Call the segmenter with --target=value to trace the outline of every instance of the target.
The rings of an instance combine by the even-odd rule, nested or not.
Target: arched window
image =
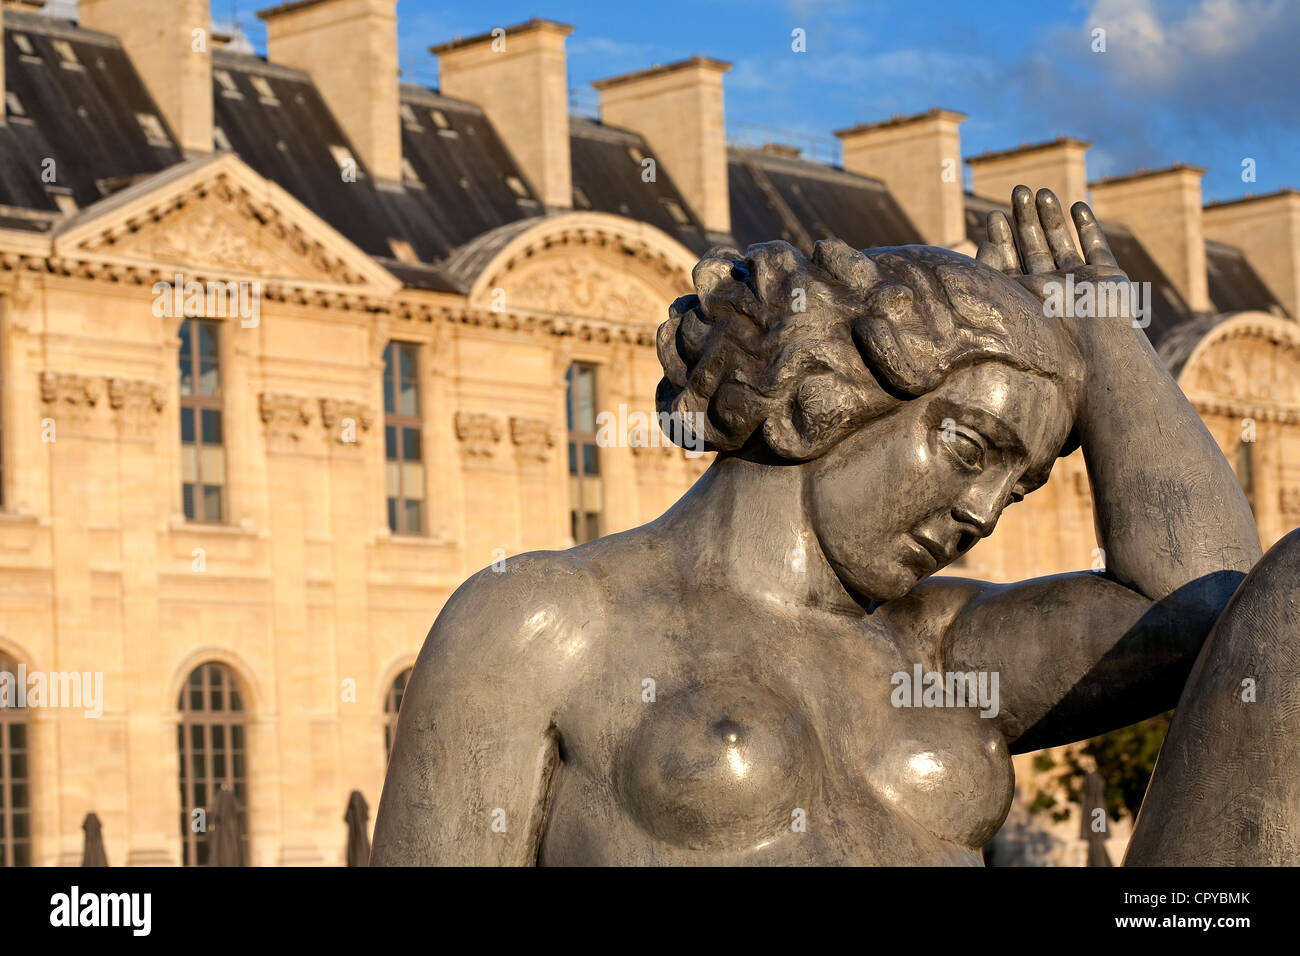
[[[248,802],[243,698],[235,674],[223,664],[208,661],[192,671],[179,697],[180,721],[178,727],[179,779],[181,794],[181,826],[184,866],[202,866],[211,864],[209,844],[218,790],[223,784],[231,789],[239,805],[238,824],[244,847],[244,858],[248,860]],[[196,808],[204,811],[202,832],[195,832]]]
[[[396,676],[388,691],[385,702],[385,753],[386,759],[391,752],[395,737],[400,709],[406,686],[412,672],[412,668],[407,668]]]
[[[18,704],[17,668],[12,660],[0,652],[0,866],[31,866],[31,842],[28,749],[28,730],[24,711]]]

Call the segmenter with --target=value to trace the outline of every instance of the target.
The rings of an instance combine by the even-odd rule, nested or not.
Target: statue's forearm
[[[1098,536],[1109,576],[1154,600],[1162,600],[1186,584],[1223,571],[1247,572],[1262,556],[1251,510],[1229,465],[1211,435],[1154,352],[1145,336],[1125,321],[1099,320],[1082,347],[1088,373],[1078,425],[1094,496]]]

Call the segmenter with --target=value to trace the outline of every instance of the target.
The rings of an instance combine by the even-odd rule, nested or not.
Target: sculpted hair
[[[784,241],[753,245],[744,254],[722,246],[709,251],[693,271],[697,293],[676,300],[658,331],[657,347],[664,374],[656,393],[657,407],[685,426],[674,438],[684,445],[729,453],[760,439],[776,455],[795,462],[817,458],[855,428],[905,401],[931,391],[957,369],[981,361],[998,361],[1060,382],[1072,398],[1082,377],[1082,360],[1062,329],[1045,317],[1038,300],[1014,280],[966,256],[933,246],[874,248],[865,254],[836,239],[817,242],[811,261]],[[703,435],[690,431],[702,412]]]

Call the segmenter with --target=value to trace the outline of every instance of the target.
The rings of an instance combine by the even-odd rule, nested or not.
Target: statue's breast
[[[972,714],[948,711],[895,711],[891,727],[873,742],[866,755],[866,776],[878,796],[937,836],[971,847],[980,847],[994,835],[1005,819],[1014,792],[1014,774],[1006,741],[991,723]]]
[[[822,767],[817,739],[797,706],[767,688],[737,683],[711,683],[669,695],[647,705],[646,717],[635,727],[619,759],[617,785],[624,810],[653,836],[672,844],[695,849],[756,847],[789,831],[793,809],[808,805],[817,791]]]

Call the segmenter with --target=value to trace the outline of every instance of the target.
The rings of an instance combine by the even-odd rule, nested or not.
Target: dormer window
[[[27,114],[20,100],[15,92],[7,90],[5,99],[8,115],[15,117],[26,118]]]
[[[409,103],[402,103],[400,106],[400,114],[403,122],[406,127],[414,131],[421,131],[422,129],[417,115],[412,107]]]
[[[410,184],[418,186],[424,186],[415,169],[407,157],[402,157],[402,169],[404,181]]]
[[[65,67],[76,69],[84,69],[74,49],[68,41],[59,39],[52,40],[52,45],[59,57],[62,65]]]
[[[233,148],[229,139],[223,128],[219,126],[214,126],[213,132],[214,136],[214,144],[221,150],[233,152]]]
[[[258,75],[250,75],[250,82],[258,94],[260,101],[267,105],[279,105],[279,101],[266,78]]]
[[[636,164],[641,164],[645,157],[636,147],[628,147],[627,151],[629,155]]]
[[[684,225],[689,223],[689,219],[680,205],[676,201],[669,199],[663,199],[662,202],[667,211],[677,224]]]
[[[76,213],[79,208],[74,197],[68,192],[61,191],[57,192],[51,190],[51,196],[61,212],[67,215],[72,215]]]
[[[30,40],[25,34],[19,33],[12,33],[16,45],[23,56],[36,56],[36,52]]]
[[[519,198],[531,198],[527,187],[519,177],[512,175],[507,175],[505,178],[506,183]]]
[[[355,158],[348,148],[340,145],[330,145],[330,151],[341,172],[360,178],[363,174]]]
[[[171,146],[172,144],[160,120],[156,115],[144,113],[137,113],[136,117],[150,145],[162,147]]]
[[[579,186],[573,186],[573,203],[576,208],[591,209],[591,203],[585,191]]]
[[[409,263],[418,263],[419,260],[410,243],[404,240],[389,237],[388,242],[389,246],[394,255],[398,260]]]
[[[438,129],[443,130],[450,129],[451,125],[445,114],[440,110],[436,109],[432,109],[428,112],[434,124]]]
[[[214,69],[213,76],[222,88],[222,94],[227,97],[239,99],[243,98],[242,94],[230,73],[226,70]]]

